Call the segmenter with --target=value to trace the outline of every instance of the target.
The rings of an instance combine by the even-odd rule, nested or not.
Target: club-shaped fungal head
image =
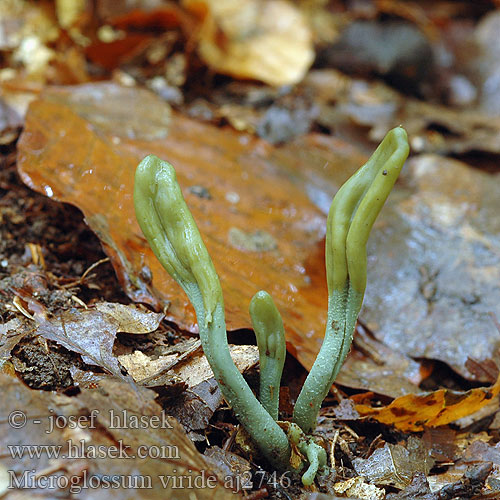
[[[277,421],[279,410],[279,392],[282,373],[286,355],[286,343],[282,318],[271,296],[266,291],[260,291],[255,294],[250,303],[249,311],[256,338],[259,351],[260,373],[260,402],[272,417]]]
[[[335,290],[342,291],[349,279],[349,285],[358,293],[363,295],[366,285],[366,244],[373,224],[393,187],[409,153],[409,147],[406,131],[401,127],[396,127],[388,132],[367,163],[360,168],[339,190],[332,201],[327,222],[326,261],[328,287],[329,295]]]
[[[192,215],[186,204],[176,178],[175,170],[170,164],[153,155],[149,155],[142,160],[136,169],[134,193],[134,201],[137,221],[152,250],[162,265],[168,272],[184,289],[195,308],[203,304],[206,323],[210,322],[217,303],[223,303],[222,294],[219,279]]]

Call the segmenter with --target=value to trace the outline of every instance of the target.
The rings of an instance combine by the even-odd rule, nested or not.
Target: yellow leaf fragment
[[[357,498],[361,500],[383,500],[385,496],[384,490],[374,485],[367,484],[362,476],[356,476],[358,477],[351,478],[345,481],[341,481],[334,484],[333,488],[336,494]]]
[[[465,392],[454,391],[446,389],[442,389],[423,395],[410,394],[397,398],[387,406],[379,408],[373,408],[365,404],[356,405],[356,409],[361,416],[368,416],[382,423],[393,425],[397,428],[404,431],[422,431],[426,427],[436,427],[448,424],[476,412],[486,405],[500,393],[500,375],[492,387],[483,387],[475,388]]]

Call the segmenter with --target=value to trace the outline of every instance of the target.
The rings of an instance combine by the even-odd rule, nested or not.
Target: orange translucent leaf
[[[380,422],[394,426],[402,431],[422,431],[426,427],[436,427],[448,424],[466,416],[471,415],[492,401],[500,392],[500,375],[495,384],[488,388],[476,388],[465,392],[461,392],[443,389],[424,395],[409,394],[395,399],[390,405],[380,408],[372,408],[371,406],[362,404],[356,405],[356,409],[361,416],[369,416]]]
[[[272,295],[284,319],[289,349],[308,369],[312,365],[323,338],[327,301],[324,256],[325,215],[316,205],[328,207],[334,192],[364,160],[364,156],[341,141],[313,134],[279,149],[257,138],[227,128],[221,129],[174,114],[170,121],[161,119],[163,102],[148,92],[104,83],[46,91],[29,109],[24,132],[18,146],[18,169],[24,181],[32,187],[56,199],[74,204],[81,209],[88,224],[99,237],[126,292],[133,300],[148,303],[158,309],[169,303],[167,318],[186,330],[197,331],[196,318],[187,298],[154,257],[136,222],[132,200],[134,170],[139,161],[148,154],[152,153],[172,163],[176,168],[178,180],[220,277],[224,294],[228,329],[251,328],[248,312],[251,297],[262,288]],[[115,111],[106,103],[121,96],[122,106]],[[148,269],[152,271],[152,284],[148,280]],[[318,173],[326,174],[327,182]]]

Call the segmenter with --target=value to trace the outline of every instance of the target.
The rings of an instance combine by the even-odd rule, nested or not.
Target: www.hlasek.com
[[[6,445],[12,459],[20,459],[29,457],[31,459],[38,459],[45,456],[50,459],[92,459],[96,458],[101,459],[105,458],[118,459],[180,459],[179,450],[176,445],[139,445],[133,454],[131,447],[119,440],[116,445],[96,445],[90,444],[83,439],[76,442],[70,439],[63,444],[59,445]]]

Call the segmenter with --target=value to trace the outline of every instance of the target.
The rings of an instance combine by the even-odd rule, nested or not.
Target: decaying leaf
[[[171,372],[181,380],[185,380],[191,390],[185,392],[179,397],[172,399],[165,404],[167,411],[178,419],[189,432],[190,439],[205,441],[207,436],[196,431],[204,430],[208,426],[210,418],[223,401],[222,395],[205,356],[198,352],[192,357],[174,367]],[[254,346],[238,346],[230,345],[231,357],[240,371],[244,372],[251,367],[256,365],[258,361],[258,349]]]
[[[238,485],[243,489],[252,487],[250,479],[251,475],[251,464],[247,460],[236,454],[226,450],[224,450],[217,446],[212,446],[206,450],[204,455],[207,460],[212,466],[218,477],[222,480],[230,478],[230,480],[235,486]]]
[[[0,365],[6,361],[10,356],[10,352],[24,336],[34,331],[33,325],[24,317],[16,317],[0,325]]]
[[[457,446],[455,443],[456,431],[448,427],[444,427],[440,428],[427,428],[422,437],[425,445],[429,450],[431,457],[438,462],[450,462],[455,458],[457,451]]]
[[[206,357],[201,353],[199,341],[187,341],[193,346],[187,351],[158,356],[156,359],[152,359],[140,351],[124,354],[119,354],[118,359],[137,383],[147,379],[153,379],[164,373],[184,381],[190,389],[214,377]],[[231,357],[242,373],[258,363],[258,351],[256,346],[246,346],[230,345]]]
[[[358,458],[354,459],[353,465],[357,473],[365,478],[370,483],[378,485],[388,485],[393,486],[399,489],[403,489],[410,484],[414,475],[418,472],[428,474],[433,464],[433,460],[430,458],[429,453],[423,442],[418,438],[411,435],[406,446],[385,443],[384,447],[376,449],[369,458],[365,459]]]
[[[118,359],[120,363],[134,379],[137,382],[157,377],[164,372],[170,371],[170,367],[176,363],[176,359],[180,356],[173,354],[160,356],[156,359],[152,359],[141,351],[135,350],[134,352],[126,354],[119,354]]]
[[[386,220],[380,220],[368,245],[368,253],[374,256],[368,264],[369,285],[376,293],[366,294],[361,317],[377,338],[385,344],[410,356],[442,360],[467,378],[475,379],[480,372],[471,373],[467,367],[469,357],[480,363],[490,358],[499,365],[498,334],[495,317],[500,317],[500,258],[499,219],[495,215],[500,209],[499,199],[500,177],[475,170],[460,162],[432,155],[412,157],[404,169],[402,190],[394,192],[385,209]],[[478,379],[487,383],[490,377],[484,374]]]
[[[388,494],[386,498],[388,500],[437,500],[437,494],[431,492],[427,478],[423,472],[417,472],[414,476],[411,482],[404,490],[397,493]]]
[[[23,85],[13,81],[4,81],[0,83],[0,130],[4,133],[20,128],[24,125],[24,118],[30,103],[37,98],[38,93],[41,87],[37,85]]]
[[[378,81],[370,82],[352,78],[331,69],[310,71],[303,85],[316,94],[320,112],[317,119],[319,123],[333,130],[348,134],[353,122],[361,128],[370,127],[369,137],[374,141],[379,142],[393,123],[399,123],[407,130],[412,151],[418,153],[460,154],[476,151],[495,153],[500,153],[500,118],[496,115],[488,115],[483,111],[475,109],[456,109],[442,105],[421,101],[402,94]]]
[[[371,336],[358,324],[357,333],[354,338],[354,344],[355,348],[348,357],[336,379],[336,383],[348,387],[367,390],[394,398],[411,393],[418,393],[420,390],[418,386],[428,373],[424,368],[422,364],[403,354],[394,350]]]
[[[169,105],[146,89],[121,87],[109,82],[104,82],[98,85],[92,84],[85,84],[73,87],[70,93],[54,91],[48,93],[47,98],[55,102],[69,102],[75,112],[90,122],[98,135],[108,135],[115,143],[123,139],[152,140],[161,140],[167,136],[171,113]],[[92,173],[91,168],[88,174]],[[126,102],[126,107],[122,104]]]
[[[37,334],[54,341],[75,352],[81,354],[84,362],[100,366],[116,376],[123,377],[117,358],[113,355],[112,351],[117,332],[138,333],[145,333],[156,330],[164,314],[140,310],[135,306],[129,306],[104,303],[94,309],[81,310],[65,312],[54,318],[43,321],[36,330]]]
[[[138,351],[128,354],[123,354],[118,357],[120,362],[137,383],[147,384],[149,386],[159,386],[168,382],[181,381],[188,390],[174,393],[174,397],[170,396],[168,390],[163,397],[165,410],[180,422],[189,433],[190,439],[204,441],[206,437],[198,432],[206,428],[214,412],[223,401],[221,393],[210,366],[206,358],[199,349],[188,351],[188,357],[181,353],[161,356],[156,360],[152,360],[144,354]],[[238,346],[230,345],[231,356],[241,373],[258,363],[258,350],[256,346]],[[198,341],[195,347],[199,347]]]
[[[492,462],[483,462],[480,460],[476,460],[469,466],[463,463],[454,466],[441,474],[429,477],[430,488],[434,493],[434,498],[429,498],[429,500],[439,500],[443,498],[476,498],[485,495],[493,498],[497,497],[500,491],[499,485],[496,478],[498,477],[498,467],[493,466]]]
[[[311,64],[314,56],[311,33],[300,12],[290,3],[284,0],[247,0],[236,2],[232,0],[184,0],[183,4],[188,8],[202,17],[202,23],[198,36],[198,49],[202,58],[215,70],[241,78],[250,78],[260,80],[273,85],[282,85],[293,84],[300,81]]]
[[[118,303],[106,302],[98,302],[93,307],[111,320],[115,322],[118,332],[133,334],[142,334],[149,333],[156,330],[164,316],[162,313],[154,313],[137,307],[132,305],[126,305]]]
[[[6,100],[4,93],[0,86],[0,145],[10,144],[18,135],[23,122],[22,118],[9,104]]]
[[[192,441],[206,441],[206,434],[203,432],[209,425],[210,420],[217,409],[223,402],[222,394],[218,385],[214,378],[212,378],[197,385],[190,390],[186,391],[174,398],[170,398],[164,405],[166,412],[176,418],[184,427],[189,436]]]
[[[195,356],[173,368],[173,372],[182,379],[186,381],[189,386],[193,387],[206,380],[213,378],[213,374],[206,357],[198,352]],[[240,371],[244,372],[258,363],[259,356],[257,347],[250,345],[243,346],[231,345],[230,348],[231,357]]]

